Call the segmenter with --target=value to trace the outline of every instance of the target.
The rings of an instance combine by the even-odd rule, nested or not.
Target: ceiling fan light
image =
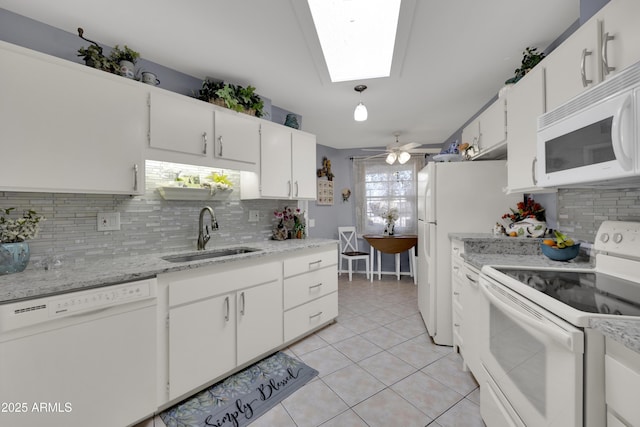
[[[357,121],[366,121],[368,117],[368,112],[366,107],[361,101],[356,107],[354,113],[354,120]]]
[[[402,151],[398,156],[398,162],[401,164],[405,164],[411,157],[410,153],[406,152],[407,151]]]
[[[395,162],[397,157],[395,153],[393,152],[392,152],[388,154],[385,160],[386,162],[387,163],[391,165],[392,164]]]

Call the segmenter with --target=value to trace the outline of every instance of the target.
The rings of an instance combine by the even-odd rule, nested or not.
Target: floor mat
[[[247,425],[276,405],[317,375],[318,371],[295,359],[281,352],[277,352],[174,406],[159,414],[167,427],[206,427],[210,426],[223,427],[241,427]]]

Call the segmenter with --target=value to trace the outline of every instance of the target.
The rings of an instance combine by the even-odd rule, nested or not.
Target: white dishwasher
[[[29,427],[40,425],[54,427],[124,427],[152,414],[156,408],[156,303],[157,285],[156,278],[0,305],[0,426]]]

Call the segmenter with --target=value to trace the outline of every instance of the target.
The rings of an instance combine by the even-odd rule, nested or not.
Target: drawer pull
[[[321,311],[313,315],[310,315],[309,318],[310,320],[317,317],[321,316],[324,313]]]
[[[243,315],[245,314],[245,294],[243,291],[240,295],[241,305],[240,314]]]
[[[472,277],[468,274],[466,274],[466,277],[471,283],[476,284],[477,284],[477,280]]]
[[[230,300],[228,296],[225,299],[225,315],[224,319],[228,322],[230,317]]]
[[[459,292],[455,292],[454,290],[453,294],[456,296],[459,296],[460,295]]]
[[[315,265],[317,269],[319,267],[322,261],[323,260],[315,260],[317,261],[309,262],[309,269],[310,269]]]
[[[321,287],[323,284],[324,283],[319,283],[315,285],[309,286],[309,290],[311,290],[315,288]]]

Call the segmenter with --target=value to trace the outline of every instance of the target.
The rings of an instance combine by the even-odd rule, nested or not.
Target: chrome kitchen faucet
[[[211,217],[211,230],[218,230],[218,224],[213,210],[210,206],[206,206],[201,209],[199,216],[199,231],[197,243],[197,250],[204,250],[206,245],[210,238],[209,231],[209,225],[205,226],[203,231],[204,214],[208,211]]]

